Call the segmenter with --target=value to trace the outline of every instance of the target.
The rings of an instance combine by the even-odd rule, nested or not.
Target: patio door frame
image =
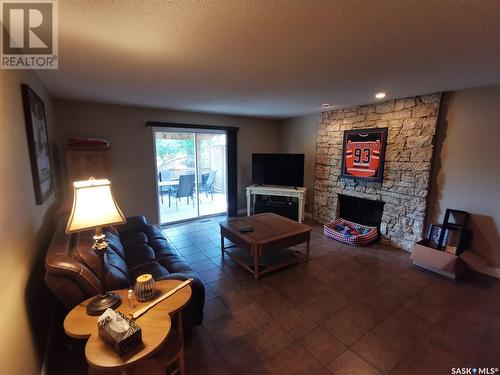
[[[196,196],[197,202],[197,216],[190,219],[184,219],[167,223],[171,224],[222,215],[223,213],[210,214],[200,216],[198,183],[197,185],[198,175],[198,161],[197,152],[198,147],[196,134],[226,134],[226,140],[226,214],[229,216],[236,216],[237,212],[237,135],[239,128],[235,127],[228,127],[186,124],[176,123],[146,122],[146,126],[152,128],[153,154],[155,176],[156,196],[157,200],[159,195],[158,174],[158,167],[156,159],[156,145],[155,132],[171,132],[194,133],[194,139],[195,145],[194,150]],[[158,223],[162,226],[161,217],[161,211],[159,207],[159,202],[156,203]]]

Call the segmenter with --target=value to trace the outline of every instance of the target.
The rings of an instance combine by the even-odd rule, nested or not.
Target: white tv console
[[[254,196],[257,195],[283,196],[290,197],[294,197],[298,198],[298,222],[302,223],[304,219],[305,199],[307,188],[305,187],[288,187],[269,185],[254,185],[246,187],[247,205],[247,216],[250,216],[255,200]]]

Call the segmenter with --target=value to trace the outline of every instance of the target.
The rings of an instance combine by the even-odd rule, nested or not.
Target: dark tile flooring
[[[323,236],[321,226],[312,223],[311,261],[270,274],[257,283],[253,282],[253,276],[226,257],[225,264],[221,264],[219,224],[223,217],[164,227],[167,237],[206,283],[205,319],[203,324],[193,329],[192,337],[186,344],[187,375],[268,374],[346,375],[389,374],[413,375],[452,374],[452,367],[500,367],[500,280],[469,272],[459,281],[455,282],[413,267],[407,252],[379,244],[361,248],[344,245]],[[51,375],[82,375],[87,373],[83,340],[73,340],[66,337],[61,325],[66,312],[59,308],[57,319],[58,324],[47,373]]]
[[[192,266],[206,285],[205,321],[193,330],[193,335],[186,345],[187,374],[219,375],[230,374],[336,374],[349,375],[378,374],[450,374],[453,367],[500,367],[500,281],[470,271],[462,280],[455,282],[413,267],[407,252],[379,244],[363,248],[357,248],[341,244],[323,236],[321,226],[313,224],[310,261],[269,275],[255,284],[252,275],[227,258],[221,263],[219,225],[222,217],[163,228],[166,236]]]

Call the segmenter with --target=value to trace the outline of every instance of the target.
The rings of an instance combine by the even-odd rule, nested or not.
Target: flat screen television
[[[298,187],[303,186],[304,178],[304,154],[281,154],[259,153],[254,153],[252,156],[252,184],[289,186]]]

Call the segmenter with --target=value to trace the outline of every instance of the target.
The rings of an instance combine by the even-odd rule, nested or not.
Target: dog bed
[[[359,224],[340,218],[339,218],[331,223],[324,225],[324,233],[325,235],[338,241],[356,246],[364,246],[370,244],[378,238],[378,232],[377,227],[366,226]]]

